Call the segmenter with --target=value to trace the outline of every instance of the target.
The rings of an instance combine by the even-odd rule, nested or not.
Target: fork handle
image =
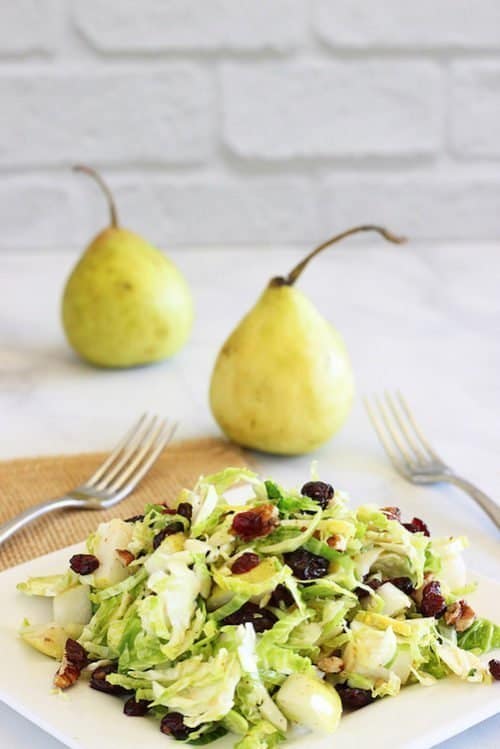
[[[475,500],[488,515],[495,524],[498,529],[500,529],[500,506],[478,488],[466,479],[455,475],[447,475],[445,478],[446,481],[458,487],[468,494],[471,498]]]
[[[70,507],[77,507],[81,506],[81,500],[70,496],[65,496],[46,501],[31,507],[0,526],[0,546],[18,531],[33,521],[53,511]]]

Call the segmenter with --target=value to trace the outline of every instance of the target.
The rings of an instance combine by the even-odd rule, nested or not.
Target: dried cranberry
[[[177,514],[177,510],[172,508],[170,508],[166,505],[164,505],[162,512],[162,514],[167,515],[175,515]]]
[[[83,647],[74,639],[69,638],[66,640],[64,654],[67,660],[74,664],[77,668],[82,669],[87,665],[88,661],[87,654]]]
[[[421,613],[426,617],[433,617],[438,618],[443,615],[443,614],[446,609],[446,602],[441,592],[440,581],[432,580],[423,587],[422,594],[422,600],[420,606]]]
[[[231,531],[245,541],[249,541],[259,537],[268,535],[273,529],[276,523],[275,518],[275,509],[273,505],[269,504],[264,504],[249,510],[235,514],[232,522]]]
[[[320,578],[324,576],[328,573],[329,561],[324,557],[314,554],[303,548],[298,549],[284,554],[284,561],[292,570],[295,577],[301,580],[310,580]]]
[[[500,680],[500,660],[495,659],[491,659],[488,664],[490,672],[494,680]]]
[[[191,503],[187,502],[183,502],[178,505],[177,510],[177,514],[185,518],[189,521],[191,521],[192,517],[193,508]]]
[[[160,729],[162,733],[169,735],[178,740],[183,740],[187,739],[192,730],[184,724],[183,715],[177,712],[169,712],[161,719]]]
[[[310,498],[319,504],[322,509],[326,509],[330,501],[334,495],[334,489],[330,484],[320,481],[309,481],[302,486],[301,494]]]
[[[222,625],[235,625],[251,623],[258,634],[272,628],[278,618],[272,612],[264,608],[260,608],[256,603],[248,602],[235,612],[229,615],[222,620]]]
[[[375,591],[382,585],[382,581],[377,578],[374,578],[370,580],[363,580],[371,589]],[[354,591],[358,598],[361,599],[366,597],[371,594],[365,588],[357,587]]]
[[[118,685],[111,685],[106,679],[107,676],[112,673],[116,673],[117,669],[116,664],[105,664],[107,665],[98,666],[92,673],[89,684],[91,688],[109,694],[119,696],[130,693],[130,691]]]
[[[231,567],[232,574],[243,574],[249,571],[259,565],[260,561],[260,557],[256,554],[251,552],[245,552],[239,557],[235,560]]]
[[[82,575],[92,574],[99,566],[99,561],[93,554],[76,554],[71,557],[69,564],[72,570],[76,573]]]
[[[142,522],[146,516],[142,515],[135,515],[125,519],[125,522],[130,523]]]
[[[349,687],[347,684],[337,684],[335,687],[341,699],[343,707],[350,710],[357,710],[371,703],[374,699],[370,691],[362,689]]]
[[[412,533],[416,533],[420,532],[424,534],[425,536],[430,537],[430,533],[428,527],[424,521],[419,518],[414,517],[410,523],[403,523],[403,525],[408,531]]]
[[[154,536],[153,541],[153,548],[156,550],[167,536],[184,531],[184,527],[182,522],[178,521],[168,525]]]
[[[132,717],[142,717],[146,715],[148,711],[149,702],[145,700],[141,700],[137,701],[134,697],[131,697],[125,702],[123,711],[125,715]]]
[[[399,507],[393,506],[381,507],[381,512],[390,520],[397,520],[399,523],[401,520],[401,512]]]
[[[281,605],[282,603],[284,608],[288,608],[292,606],[295,602],[293,596],[287,587],[283,584],[279,584],[272,593],[269,601],[270,605],[281,609]]]
[[[406,577],[395,577],[397,578],[392,578],[388,581],[400,590],[406,594],[409,595],[414,592],[414,588],[410,578]]]

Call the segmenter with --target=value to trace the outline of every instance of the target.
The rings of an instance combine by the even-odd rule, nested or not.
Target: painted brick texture
[[[162,246],[308,245],[354,222],[379,221],[421,240],[496,240],[500,234],[500,4],[495,0],[449,0],[408,3],[397,0],[381,0],[376,7],[362,0],[240,0],[142,0],[17,0],[0,7],[0,249],[73,248],[101,227],[106,217],[102,198],[92,185],[69,170],[74,162],[87,162],[102,170],[115,191],[123,223],[140,231]]]

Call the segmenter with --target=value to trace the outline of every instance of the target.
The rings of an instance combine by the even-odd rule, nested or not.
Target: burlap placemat
[[[175,498],[181,488],[193,486],[200,474],[208,474],[229,466],[244,466],[248,464],[245,453],[234,445],[219,439],[199,439],[172,444],[160,457],[132,495],[110,510],[102,511],[63,510],[54,512],[36,521],[7,541],[0,549],[0,570],[82,540],[102,521],[115,517],[127,517],[141,513],[146,502],[167,502]],[[7,520],[33,504],[64,494],[90,477],[103,460],[104,454],[87,454],[21,459],[0,462],[0,522]]]

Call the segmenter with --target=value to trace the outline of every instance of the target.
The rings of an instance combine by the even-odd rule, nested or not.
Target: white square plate
[[[151,718],[129,718],[122,715],[121,700],[89,689],[86,683],[79,683],[63,695],[51,693],[52,678],[55,670],[55,662],[26,646],[16,635],[25,616],[33,623],[48,620],[47,601],[26,597],[16,591],[16,584],[30,576],[56,573],[65,568],[72,553],[82,549],[82,544],[61,550],[0,573],[0,597],[1,605],[0,628],[0,700],[73,749],[130,749],[145,745],[150,749],[164,749],[169,739],[158,731],[158,723]],[[413,686],[403,690],[398,697],[384,699],[344,718],[334,737],[309,734],[295,737],[285,744],[300,749],[314,745],[315,749],[330,749],[333,745],[348,749],[364,746],[374,749],[385,749],[390,746],[400,749],[427,749],[500,711],[500,683],[486,686],[449,679],[430,687]],[[474,608],[481,615],[500,623],[500,584],[487,578],[478,578],[478,591],[469,597]],[[236,741],[230,735],[209,746],[215,749],[229,749]]]

